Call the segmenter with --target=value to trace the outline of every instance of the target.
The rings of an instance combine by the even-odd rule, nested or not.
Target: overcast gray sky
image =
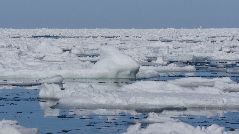
[[[239,27],[239,0],[0,0],[0,27],[3,28],[169,28],[196,28],[201,26],[207,28],[226,27],[224,28]]]

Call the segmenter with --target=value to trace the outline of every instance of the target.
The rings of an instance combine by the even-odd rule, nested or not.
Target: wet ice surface
[[[134,124],[144,118],[148,114],[131,115],[125,112],[120,112],[118,113],[113,111],[107,114],[101,113],[103,114],[94,114],[94,110],[72,109],[74,110],[67,109],[55,110],[56,114],[45,116],[43,111],[38,103],[49,103],[42,100],[37,99],[38,95],[38,91],[36,90],[30,91],[26,89],[22,88],[17,88],[10,90],[1,90],[0,105],[1,108],[0,113],[0,119],[16,120],[22,125],[26,127],[35,127],[40,129],[40,133],[103,133],[121,133],[125,131],[129,125]]]
[[[109,110],[100,112],[96,110],[72,109],[53,109],[52,116],[50,113],[48,116],[44,115],[43,109],[40,107],[39,103],[48,103],[44,101],[37,99],[38,90],[31,91],[24,89],[14,89],[10,90],[1,90],[1,96],[0,107],[1,105],[0,119],[16,120],[22,125],[30,128],[34,127],[39,129],[41,133],[81,133],[121,133],[126,131],[129,126],[142,122],[142,120],[148,116],[148,112],[140,112],[136,114],[129,111],[119,111]],[[207,113],[205,116],[201,115],[197,116],[197,115],[184,114],[180,115],[182,111],[187,109],[183,109],[179,111],[179,119],[194,126],[209,126],[213,124],[217,124],[225,127],[227,131],[232,131],[239,128],[239,112],[234,111],[230,112],[225,111],[221,110],[216,111],[215,113],[220,113],[225,112],[225,115],[216,115],[211,117],[207,117]],[[143,122],[141,125],[142,129],[148,126],[148,122]],[[201,111],[207,111],[206,109],[204,110],[198,110]],[[161,111],[155,111],[159,113],[163,111]],[[173,116],[174,118],[178,118],[177,116]]]
[[[0,90],[0,119],[16,120],[23,126],[29,128],[38,128],[42,134],[59,133],[73,133],[71,134],[80,133],[105,133],[122,133],[127,131],[128,127],[140,123],[142,128],[147,128],[148,124],[149,125],[153,123],[144,120],[148,117],[150,112],[154,112],[163,117],[171,117],[182,121],[195,126],[209,126],[213,124],[217,124],[226,128],[226,131],[232,131],[239,128],[239,111],[236,109],[231,110],[229,109],[214,110],[208,109],[198,109],[194,110],[186,109],[172,109],[168,108],[164,109],[160,109],[140,111],[118,110],[117,109],[99,110],[76,109],[60,108],[50,107],[55,103],[54,100],[44,100],[38,98],[39,91],[37,87],[31,89],[27,89],[24,87],[16,87],[12,89],[7,89],[9,87],[5,87],[5,89]],[[99,80],[83,80],[79,81],[77,80],[74,82],[81,83],[97,83],[105,85],[113,83],[111,81]],[[120,86],[135,82],[133,81],[121,81],[119,82],[113,82]],[[157,81],[159,80],[180,79],[180,77],[166,77],[166,76],[162,78],[158,77]]]
[[[84,71],[83,76],[81,70],[91,67],[101,60],[102,54],[99,49],[103,46],[111,46],[117,48],[120,52],[132,58],[140,65],[140,69],[136,79],[130,80],[109,81],[105,79],[86,79],[74,80],[73,84],[85,85],[90,88],[95,85],[116,89],[141,81],[165,81],[195,77],[203,77],[209,79],[220,77],[228,77],[237,83],[239,80],[239,52],[239,29],[197,29],[189,30],[185,29],[179,30],[173,29],[151,30],[50,30],[46,29],[26,30],[0,29],[0,72],[0,76],[7,76],[10,74],[17,77],[22,77],[16,73],[26,74],[32,77],[41,77],[32,74],[43,74],[43,76],[48,76],[47,71],[54,74],[62,70],[71,70],[70,72],[80,72],[78,76],[70,75],[66,71],[66,76],[73,77],[86,77],[93,70]],[[141,128],[146,128],[152,124],[163,121],[166,118],[178,119],[194,126],[209,126],[213,124],[217,124],[226,128],[226,131],[232,131],[239,128],[239,113],[238,109],[229,109],[225,108],[219,109],[202,108],[194,109],[182,108],[146,109],[135,110],[115,109],[79,109],[72,107],[57,107],[56,100],[38,99],[41,81],[33,81],[23,80],[27,83],[22,83],[20,79],[15,80],[4,77],[0,77],[0,119],[15,120],[21,125],[27,128],[38,128],[42,134],[59,133],[105,133],[121,133],[126,132],[129,127],[137,125],[139,122]],[[153,113],[157,113],[159,120],[147,120]],[[108,63],[113,63],[107,59],[103,67],[108,67]],[[94,70],[103,71],[97,68]]]

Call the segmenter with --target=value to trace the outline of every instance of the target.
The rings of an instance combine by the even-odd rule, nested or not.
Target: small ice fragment
[[[19,125],[18,124],[16,121],[8,120],[3,120],[1,121],[0,122],[0,134],[38,134],[38,130],[35,128],[26,128]]]

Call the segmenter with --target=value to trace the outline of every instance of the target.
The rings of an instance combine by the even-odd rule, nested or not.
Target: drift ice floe
[[[228,78],[217,78],[213,79],[197,78],[183,78],[185,79],[174,80],[165,82],[161,81],[153,82],[155,81],[142,81],[120,87],[118,87],[113,83],[108,85],[106,84],[102,85],[98,83],[65,83],[64,86],[65,91],[60,89],[62,88],[55,84],[43,84],[40,89],[39,96],[40,98],[53,99],[58,100],[57,107],[70,107],[88,109],[122,109],[133,110],[131,109],[139,110],[171,108],[228,108],[235,109],[239,108],[239,93],[239,84],[233,81]]]

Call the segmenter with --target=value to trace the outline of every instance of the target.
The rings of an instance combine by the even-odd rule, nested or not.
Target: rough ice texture
[[[137,124],[129,127],[125,133],[123,134],[235,134],[239,133],[239,131],[230,132],[226,132],[224,129],[224,128],[214,124],[208,127],[195,127],[185,123],[181,122],[171,121],[167,121],[169,122],[160,123],[150,124],[145,128],[141,128],[141,124]]]
[[[106,75],[107,71],[103,73],[95,72],[97,70],[84,70],[94,66],[94,62],[105,63],[108,61],[112,62],[110,59],[102,61],[101,54],[101,50],[102,46],[110,46],[119,49],[120,53],[127,55],[136,61],[142,66],[148,65],[153,66],[148,69],[141,69],[139,72],[139,78],[151,77],[163,70],[170,71],[179,70],[171,66],[167,69],[168,64],[172,61],[190,61],[207,59],[208,60],[228,60],[233,63],[235,60],[239,60],[239,47],[238,43],[239,29],[172,29],[138,30],[133,29],[129,30],[113,30],[107,29],[81,30],[41,29],[23,30],[7,29],[0,29],[0,76],[11,77],[49,77],[55,75],[60,75],[71,78],[79,77],[83,78],[100,76],[114,76],[119,73],[119,76],[125,76],[125,73],[122,73],[122,68],[118,71],[113,71],[114,74]],[[110,57],[122,61],[124,68],[127,62],[116,55],[112,51]],[[108,66],[104,64],[109,70],[116,66],[119,62],[114,62]],[[128,66],[135,68],[135,63],[133,62],[132,66]],[[185,67],[186,71],[191,69]],[[230,69],[229,72],[236,69]]]
[[[0,122],[0,134],[38,134],[38,130],[34,128],[26,128],[19,125],[18,124],[16,121],[7,120],[3,120],[1,121]]]
[[[64,85],[65,90],[61,90],[61,89],[58,85],[50,84],[46,84],[42,85],[39,96],[42,98],[50,98],[59,99],[58,105],[85,108],[91,108],[95,109],[99,108],[122,109],[158,109],[168,107],[183,107],[192,108],[199,107],[203,108],[207,107],[214,108],[235,108],[239,106],[238,101],[239,94],[238,93],[239,85],[228,78],[205,79],[203,78],[185,78],[178,80],[174,80],[166,82],[142,81],[120,87],[117,87],[113,85],[107,85],[101,86],[98,84],[90,83],[92,84],[83,84],[71,83]]]
[[[101,55],[100,59],[96,64],[91,66],[87,69],[77,69],[73,70],[69,69],[70,70],[58,68],[60,69],[48,69],[40,68],[40,70],[36,68],[22,70],[20,69],[9,71],[3,71],[1,75],[2,77],[13,78],[40,78],[49,77],[57,75],[60,75],[65,78],[136,78],[136,75],[139,69],[139,66],[136,61],[135,61],[131,58],[130,57],[125,55],[120,52],[115,48],[111,47],[106,47],[102,46],[101,49]],[[44,45],[45,49],[48,49],[47,45]],[[52,51],[48,51],[50,52],[54,51],[50,49]]]
[[[116,49],[112,47],[102,47],[101,50],[101,57],[99,61],[94,65],[92,69],[95,70],[99,71],[99,73],[98,77],[101,78],[136,78],[136,74],[137,74],[139,70],[139,66],[138,63],[128,56],[125,55],[121,53]]]
[[[199,126],[195,127],[191,125],[180,121],[176,119],[171,118],[172,114],[168,115],[166,115],[163,113],[158,114],[154,113],[149,113],[147,118],[142,121],[144,123],[148,123],[149,125],[145,128],[141,128],[141,123],[138,123],[135,125],[130,126],[124,134],[235,134],[239,133],[239,131],[238,130],[232,131],[225,131],[225,128],[215,124],[210,125],[212,126],[205,127],[201,127]]]

